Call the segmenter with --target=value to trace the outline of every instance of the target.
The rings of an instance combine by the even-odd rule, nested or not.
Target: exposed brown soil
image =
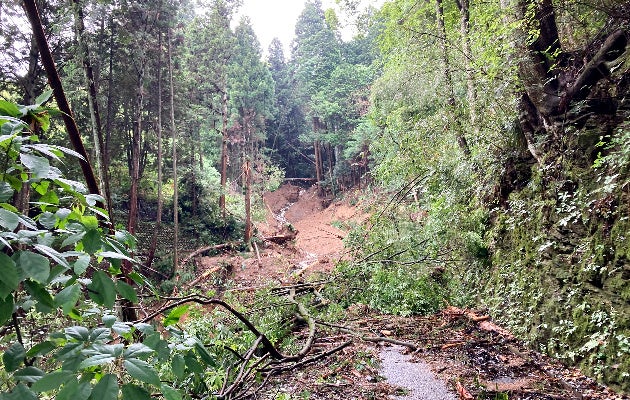
[[[358,304],[350,308],[343,323],[348,330],[320,326],[313,352],[323,352],[351,339],[353,345],[314,363],[280,375],[255,396],[262,399],[275,399],[279,393],[286,393],[292,399],[391,399],[394,394],[402,392],[384,382],[374,362],[379,359],[380,348],[389,344],[363,341],[348,331],[354,331],[361,336],[380,337],[405,341],[414,345],[413,356],[422,359],[433,371],[460,399],[505,399],[497,395],[507,394],[509,399],[628,399],[597,384],[575,369],[566,368],[558,362],[530,350],[506,331],[495,325],[479,312],[449,308],[439,315],[406,318],[380,315],[366,306]],[[197,279],[196,286],[202,290],[216,288],[218,281],[230,280],[232,290],[248,290],[269,285],[288,285],[304,279],[309,274],[331,272],[337,260],[346,257],[342,241],[350,224],[364,222],[368,217],[360,208],[343,201],[322,200],[317,196],[315,188],[305,189],[291,185],[284,185],[277,191],[265,194],[264,199],[269,212],[266,220],[255,225],[259,237],[269,237],[287,232],[288,224],[297,232],[295,239],[282,244],[265,241],[258,242],[259,258],[256,252],[200,258],[196,260],[198,276],[206,274],[207,279]]]

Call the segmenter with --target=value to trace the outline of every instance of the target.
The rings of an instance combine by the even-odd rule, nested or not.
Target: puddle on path
[[[382,361],[381,374],[387,381],[390,385],[402,388],[406,393],[405,395],[392,397],[397,400],[458,400],[457,396],[448,390],[445,383],[436,379],[430,368],[426,364],[422,363],[410,362],[411,357],[400,353],[404,349],[399,346],[391,346],[382,348],[380,356]]]

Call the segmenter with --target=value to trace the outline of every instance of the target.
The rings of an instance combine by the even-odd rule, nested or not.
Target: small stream
[[[382,361],[381,374],[390,385],[399,387],[406,391],[406,395],[394,396],[393,399],[400,400],[457,400],[458,398],[453,392],[449,391],[444,382],[436,379],[429,366],[421,362],[418,363],[410,361],[411,357],[400,353],[404,349],[399,346],[383,347],[380,354]]]

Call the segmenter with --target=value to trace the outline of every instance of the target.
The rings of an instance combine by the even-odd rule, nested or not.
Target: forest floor
[[[319,327],[312,353],[322,353],[350,340],[352,344],[316,362],[294,369],[274,378],[256,396],[261,399],[424,399],[456,398],[463,399],[625,399],[629,398],[602,387],[576,369],[565,367],[559,362],[531,350],[505,330],[493,323],[483,311],[448,308],[438,314],[429,316],[400,317],[379,314],[361,303],[350,307],[340,325]],[[325,276],[333,270],[336,262],[349,256],[344,250],[343,241],[348,225],[365,221],[369,216],[353,201],[323,201],[317,195],[315,188],[305,189],[287,183],[275,192],[265,194],[264,199],[269,212],[266,221],[257,224],[258,235],[264,237],[280,237],[294,234],[282,227],[289,223],[297,232],[295,239],[279,244],[268,241],[259,244],[258,253],[201,257],[196,260],[198,278],[194,286],[205,291],[216,288],[218,279],[228,283],[227,290],[250,291],[271,285],[280,286],[294,285],[312,275]],[[434,378],[440,380],[452,394],[440,395],[435,391],[430,395],[414,394],[412,383]],[[391,342],[402,342],[410,359],[422,363],[423,368],[410,368],[406,361],[399,361]],[[391,374],[403,376],[399,387],[392,385]],[[296,335],[307,336],[306,328]],[[389,364],[385,372],[380,364]]]

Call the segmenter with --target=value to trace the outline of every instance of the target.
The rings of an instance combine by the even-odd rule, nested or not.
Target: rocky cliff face
[[[523,163],[510,169],[527,172],[518,174],[521,180],[505,179],[500,190],[503,202],[492,211],[492,228],[487,237],[492,256],[486,280],[482,281],[480,292],[496,318],[507,324],[519,335],[543,350],[583,369],[607,384],[630,393],[630,99],[630,57],[626,54],[620,58],[609,78],[593,87],[588,97],[572,104],[566,115],[572,115],[571,121],[553,121],[556,141],[548,137],[544,142],[545,154],[536,162]]]

